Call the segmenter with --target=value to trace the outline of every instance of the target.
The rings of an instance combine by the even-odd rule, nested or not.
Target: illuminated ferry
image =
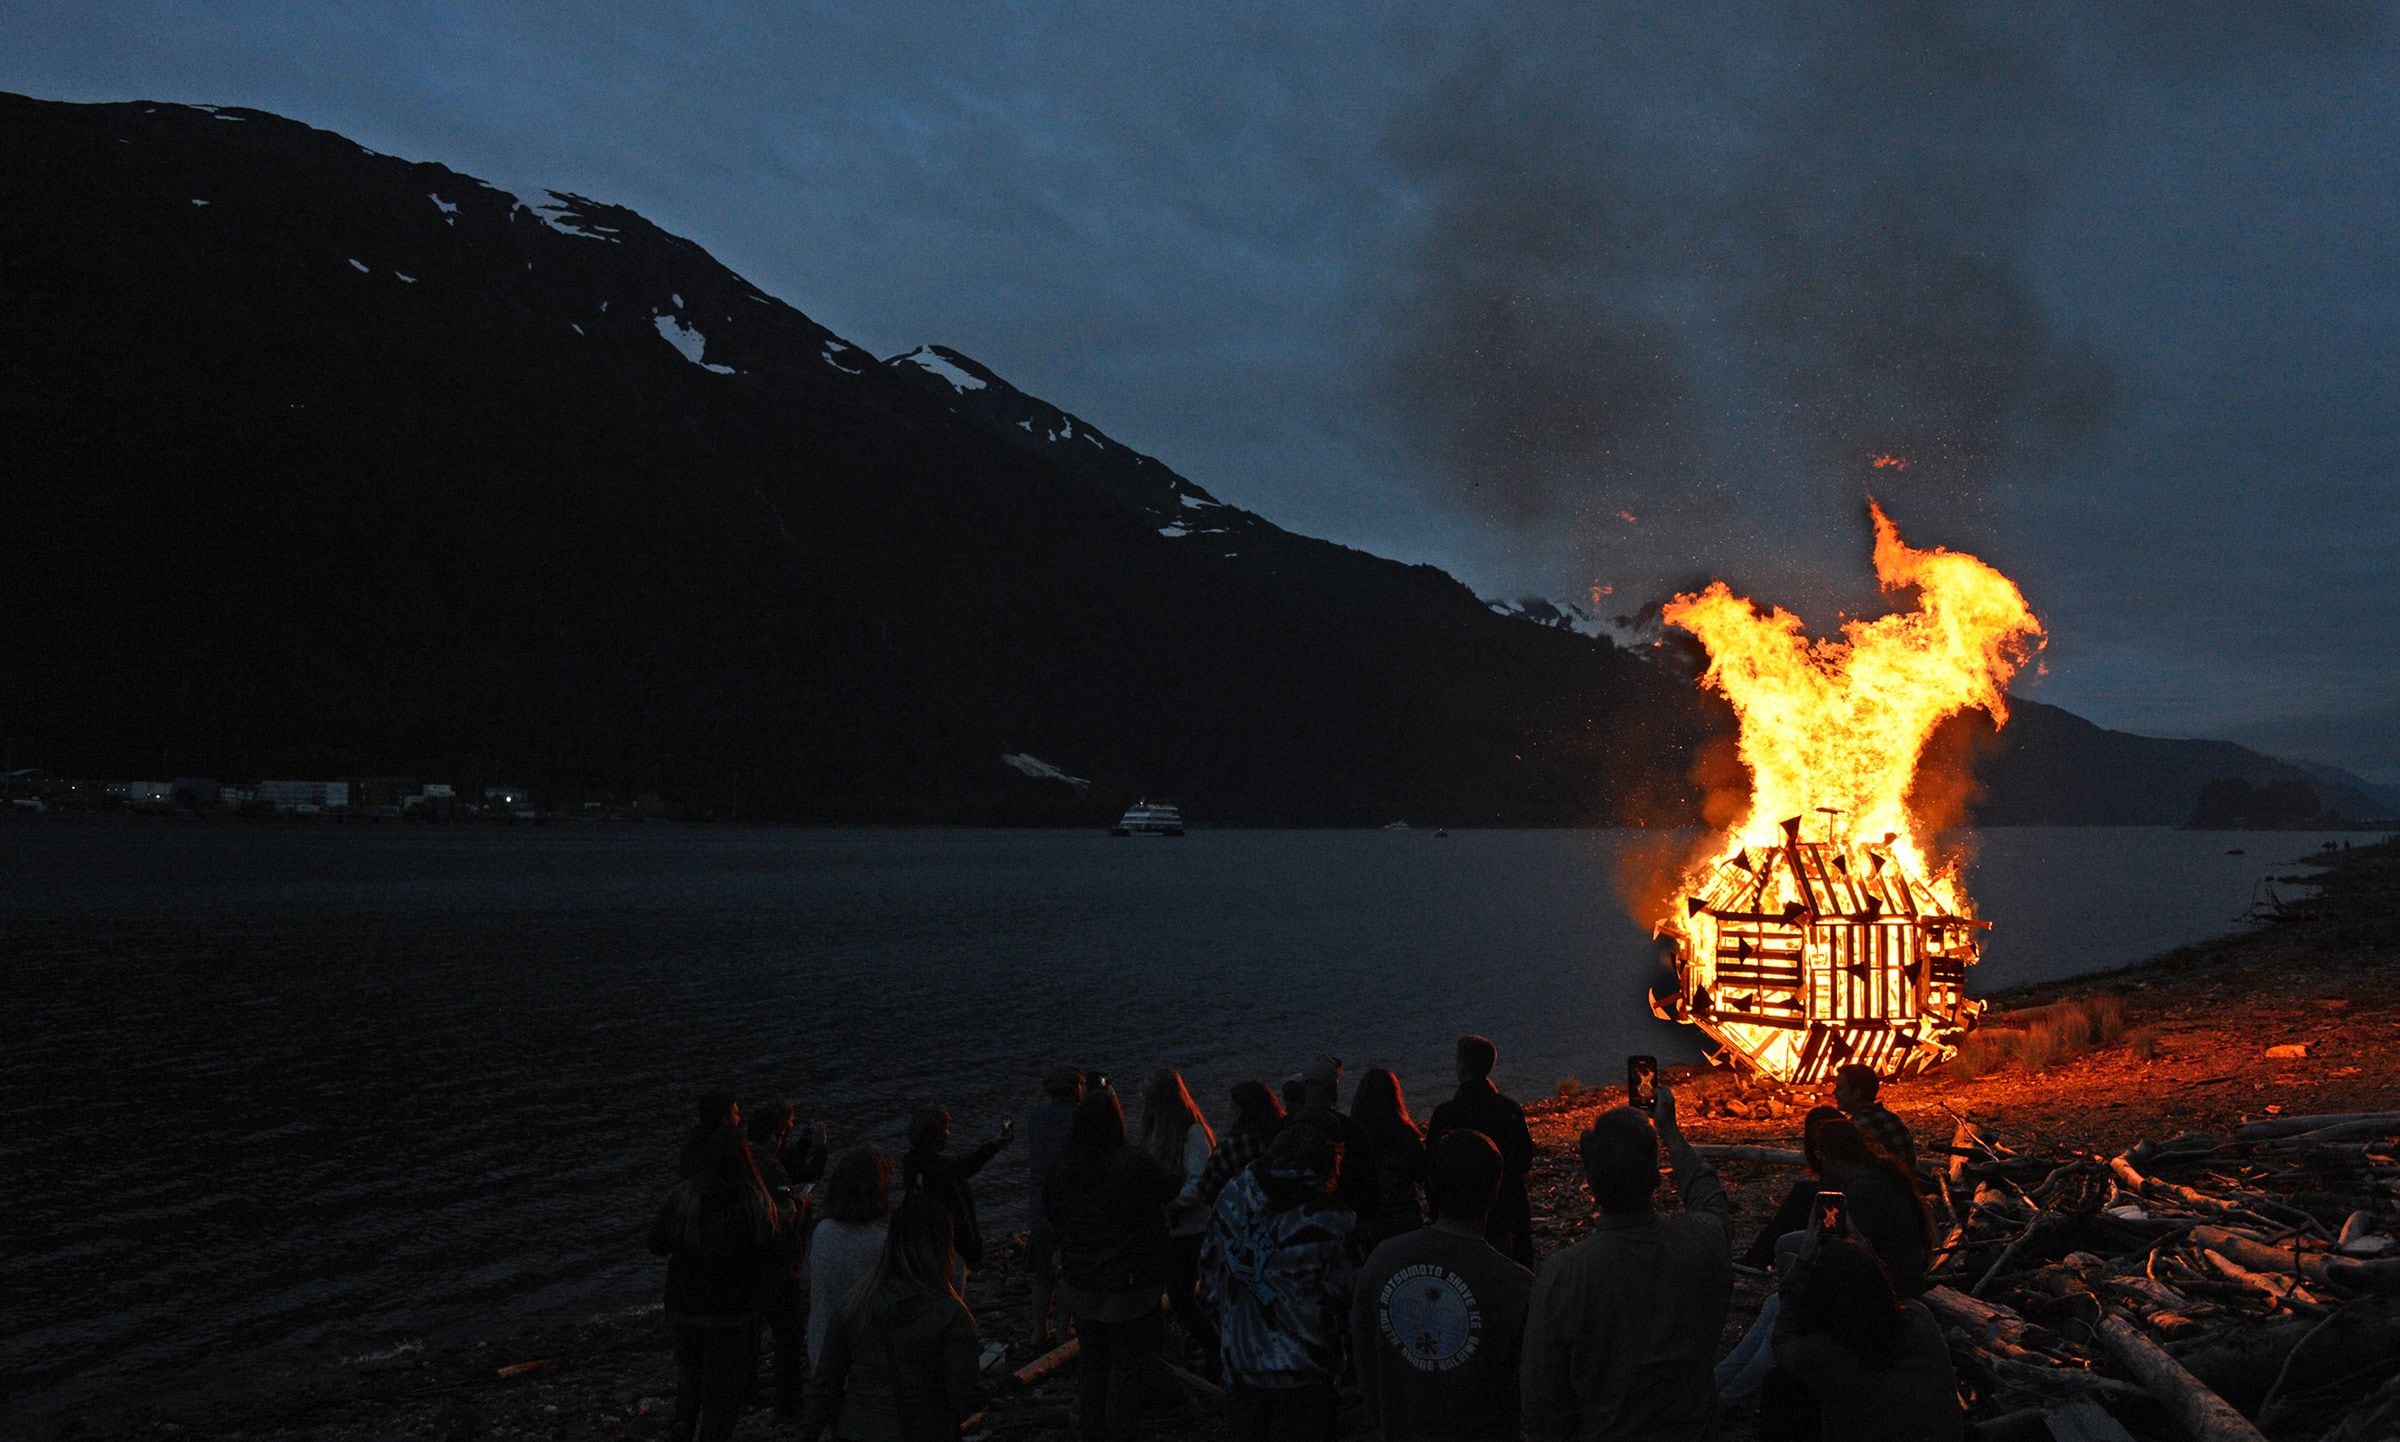
[[[1147,835],[1177,837],[1184,835],[1184,827],[1179,808],[1173,805],[1140,800],[1127,810],[1119,822],[1110,828],[1110,835],[1117,837],[1143,836]]]

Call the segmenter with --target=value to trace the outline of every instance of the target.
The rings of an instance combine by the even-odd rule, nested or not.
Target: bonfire
[[[1878,505],[1873,566],[1885,592],[1916,591],[1916,608],[1846,624],[1839,639],[1810,639],[1799,618],[1779,608],[1763,611],[1719,581],[1667,605],[1664,620],[1697,636],[1710,656],[1702,683],[1724,694],[1739,719],[1739,751],[1753,781],[1747,809],[1682,880],[1656,928],[1674,943],[1676,991],[1652,997],[1658,1015],[1698,1026],[1738,1065],[1791,1083],[1818,1084],[1844,1063],[1865,1063],[1888,1075],[1921,1069],[1951,1057],[1980,1010],[1964,989],[1987,922],[1976,917],[1954,859],[1937,862],[1908,805],[1920,755],[1935,725],[1960,710],[1981,709],[2005,723],[2007,683],[2044,637],[2017,585],[1985,562],[1959,552],[1911,549]]]

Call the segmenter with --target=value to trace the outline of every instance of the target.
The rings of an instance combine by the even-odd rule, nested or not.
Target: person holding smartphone
[[[1955,1374],[1940,1326],[1922,1300],[1897,1298],[1876,1256],[1841,1231],[1820,1226],[1811,1230],[1798,1248],[1780,1288],[1783,1302],[1773,1328],[1773,1369],[1767,1374],[1761,1397],[1760,1436],[1765,1440],[1838,1437],[1854,1442],[1958,1442],[1964,1427]],[[1818,1207],[1821,1224],[1826,1209],[1823,1192]]]
[[[970,1181],[1014,1137],[1014,1120],[1004,1121],[996,1138],[975,1150],[955,1158],[945,1152],[951,1138],[951,1115],[945,1107],[919,1106],[913,1114],[909,1130],[910,1149],[902,1160],[902,1180],[908,1195],[930,1195],[948,1209],[953,1219],[956,1274],[955,1287],[963,1295],[969,1270],[981,1264],[984,1254]]]
[[[1599,1210],[1588,1236],[1545,1262],[1533,1285],[1520,1371],[1523,1428],[1528,1439],[1702,1439],[1714,1435],[1719,1405],[1710,1364],[1731,1303],[1732,1208],[1716,1173],[1679,1133],[1673,1089],[1657,1083],[1654,1115],[1624,1106],[1601,1114],[1579,1141],[1584,1173]],[[1652,1210],[1662,1144],[1681,1195],[1682,1212],[1667,1218]]]

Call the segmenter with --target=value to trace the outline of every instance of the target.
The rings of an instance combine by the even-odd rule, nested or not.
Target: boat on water
[[[1145,799],[1136,802],[1108,832],[1112,837],[1159,836],[1179,837],[1184,835],[1184,826],[1179,808],[1171,804],[1149,802]]]

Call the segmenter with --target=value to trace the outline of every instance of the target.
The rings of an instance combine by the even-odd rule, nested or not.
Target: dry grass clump
[[[2105,993],[2061,1001],[2008,1017],[2002,1024],[1987,1026],[1972,1034],[1948,1068],[1959,1079],[1970,1079],[2013,1063],[2032,1071],[2041,1071],[2117,1040],[2125,1031],[2127,1016],[2122,997]]]

